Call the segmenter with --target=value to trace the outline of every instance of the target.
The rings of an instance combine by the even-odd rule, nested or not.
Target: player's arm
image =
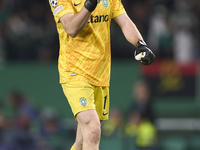
[[[73,38],[77,36],[80,31],[84,28],[87,23],[92,11],[95,9],[99,1],[100,0],[86,0],[84,4],[84,6],[81,10],[81,11],[74,15],[75,14],[71,13],[66,14],[60,18],[60,22],[61,22],[66,32],[69,36],[73,37]]]
[[[143,39],[140,33],[135,25],[130,19],[127,14],[124,14],[120,15],[114,18],[115,20],[121,28],[124,35],[129,42],[135,46],[136,46],[136,45],[138,41],[139,40],[143,40]]]
[[[127,14],[123,14],[114,18],[115,20],[121,28],[124,35],[129,42],[134,45],[137,49],[135,52],[135,59],[141,62],[142,64],[147,65],[151,64],[154,61],[155,57],[155,56],[151,50],[149,49],[144,41],[142,36],[136,26],[131,20],[128,16]]]

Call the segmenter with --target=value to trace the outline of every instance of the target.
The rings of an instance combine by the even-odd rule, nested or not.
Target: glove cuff
[[[147,44],[142,40],[138,40],[137,45],[136,43],[136,47],[137,49],[141,47],[145,47],[143,46],[147,47]]]
[[[92,3],[88,0],[86,0],[84,4],[85,8],[89,11],[91,12],[94,11],[95,7],[96,9],[97,3],[95,4]]]

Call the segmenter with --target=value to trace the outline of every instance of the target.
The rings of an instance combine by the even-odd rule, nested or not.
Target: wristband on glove
[[[136,43],[136,47],[137,49],[143,46],[147,46],[147,44],[142,40],[138,40],[137,45]]]
[[[91,12],[94,11],[95,7],[96,9],[97,3],[101,0],[86,0],[84,4],[85,8],[89,11]]]

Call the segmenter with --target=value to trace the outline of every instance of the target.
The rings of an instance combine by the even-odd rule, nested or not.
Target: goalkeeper
[[[65,95],[70,105],[71,109],[78,124],[76,139],[74,144],[71,148],[71,150],[98,150],[101,134],[101,122],[108,119],[109,113],[109,89],[110,77],[111,61],[110,38],[110,29],[111,19],[115,20],[121,28],[127,40],[137,48],[134,54],[136,59],[145,65],[149,65],[154,61],[155,57],[151,50],[146,45],[140,33],[133,22],[130,19],[126,13],[124,8],[120,0],[53,0],[49,0],[56,24],[59,36],[60,46],[58,64],[58,68],[60,77],[60,81]]]

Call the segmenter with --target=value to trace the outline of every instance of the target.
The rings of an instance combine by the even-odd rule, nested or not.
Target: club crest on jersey
[[[81,106],[86,106],[87,104],[87,100],[84,98],[80,98],[79,102]]]
[[[58,0],[50,0],[51,6],[54,8],[56,8],[58,3]]]
[[[101,0],[101,2],[104,7],[108,7],[109,3],[108,0]]]

